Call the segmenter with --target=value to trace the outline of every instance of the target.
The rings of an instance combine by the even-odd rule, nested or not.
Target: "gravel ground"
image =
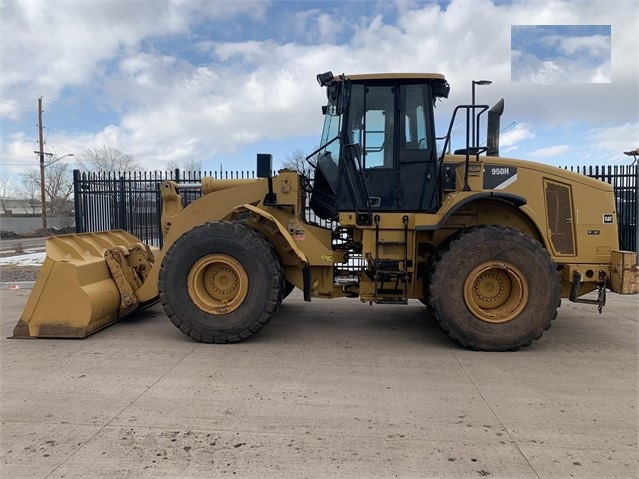
[[[5,265],[0,265],[0,282],[12,282],[35,281],[41,266],[27,266]]]

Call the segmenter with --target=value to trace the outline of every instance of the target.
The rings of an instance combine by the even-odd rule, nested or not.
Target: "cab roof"
[[[336,85],[344,80],[356,82],[395,82],[417,83],[428,82],[432,87],[432,93],[434,97],[447,98],[450,90],[450,87],[443,74],[433,73],[375,73],[348,75],[335,75],[330,71],[318,74],[316,78],[320,86],[330,88],[331,84]],[[330,91],[327,90],[327,96]]]
[[[371,73],[367,74],[359,74],[351,75],[345,74],[346,79],[353,81],[372,80],[407,80],[405,79],[414,80],[445,80],[445,76],[443,74],[433,73]],[[340,81],[340,75],[334,75],[334,80]]]

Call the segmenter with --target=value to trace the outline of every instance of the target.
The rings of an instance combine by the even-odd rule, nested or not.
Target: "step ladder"
[[[399,242],[395,241],[380,241],[379,237],[380,215],[375,215],[374,220],[376,229],[375,236],[375,258],[373,264],[375,268],[374,272],[375,290],[375,303],[380,304],[408,304],[408,287],[409,275],[407,269],[408,224],[409,220],[407,215],[403,216],[402,221],[404,225],[404,240]],[[380,259],[379,248],[386,245],[399,246],[403,246],[403,261],[397,260],[390,260]]]

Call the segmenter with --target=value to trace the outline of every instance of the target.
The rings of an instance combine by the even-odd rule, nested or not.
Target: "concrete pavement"
[[[426,318],[425,308],[414,300],[407,306],[372,306],[348,299],[304,303],[298,290],[286,300],[274,321],[253,339],[234,345],[202,345],[179,333],[157,305],[83,340],[8,340],[30,290],[0,291],[2,314],[0,349],[1,371],[1,476],[11,478],[156,477],[361,478],[391,477],[510,478],[635,478],[639,476],[638,435],[638,297],[612,295],[601,317],[593,306],[564,302],[551,329],[531,347],[512,353],[482,353],[461,349]]]

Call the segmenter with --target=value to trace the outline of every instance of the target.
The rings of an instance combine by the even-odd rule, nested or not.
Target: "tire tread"
[[[561,292],[560,275],[556,268],[554,274],[556,278],[554,287],[548,285],[548,294],[555,298],[548,308],[553,312],[547,319],[540,331],[531,331],[529,336],[514,344],[496,345],[483,344],[469,339],[460,334],[452,325],[453,319],[444,317],[436,306],[442,299],[433,293],[433,289],[437,289],[438,285],[433,286],[433,281],[437,283],[446,277],[446,270],[440,274],[440,269],[445,268],[444,258],[454,255],[463,245],[464,239],[478,231],[489,229],[502,240],[514,241],[518,244],[525,243],[530,252],[536,255],[541,255],[543,261],[555,265],[549,253],[542,245],[532,238],[519,230],[499,225],[473,227],[461,230],[449,237],[437,250],[430,263],[427,280],[425,284],[425,293],[426,303],[429,311],[436,319],[442,330],[453,339],[465,347],[473,350],[490,351],[515,351],[520,348],[529,346],[536,340],[540,339],[545,331],[549,329],[557,316],[561,301]]]
[[[221,344],[239,342],[250,337],[263,329],[275,315],[282,301],[285,283],[282,266],[278,255],[274,248],[261,233],[240,223],[225,221],[214,221],[197,226],[177,239],[166,254],[161,267],[158,282],[160,300],[169,319],[184,334],[199,342]],[[247,251],[257,260],[263,260],[269,277],[266,281],[272,286],[267,288],[267,299],[262,310],[256,313],[254,318],[240,331],[236,330],[227,334],[219,331],[206,334],[199,330],[198,326],[181,312],[174,303],[172,291],[175,287],[172,272],[167,270],[175,267],[179,261],[178,257],[185,248],[194,249],[210,243],[209,237],[211,232],[223,235],[227,238],[232,238],[237,245],[242,247]],[[206,251],[202,254],[210,253]]]

